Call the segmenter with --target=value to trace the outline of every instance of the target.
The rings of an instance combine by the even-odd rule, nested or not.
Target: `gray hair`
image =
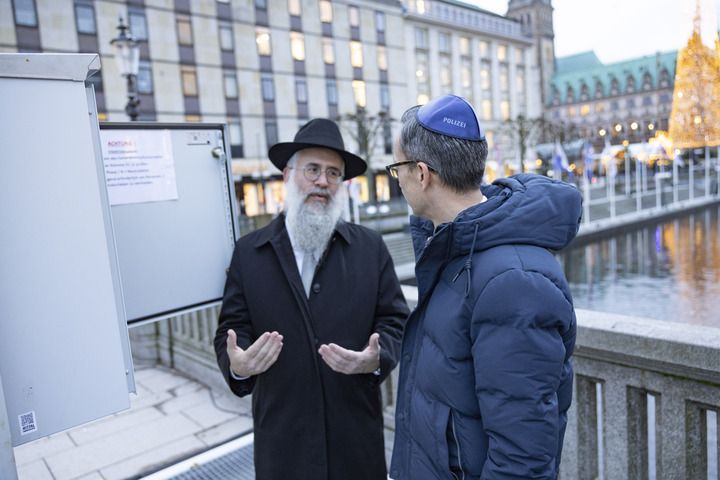
[[[458,193],[463,193],[479,188],[483,177],[488,150],[487,141],[472,141],[439,134],[426,129],[417,121],[416,114],[420,106],[415,106],[406,111],[401,118],[402,125],[399,140],[399,146],[407,159],[411,161],[426,163],[437,172],[444,184]]]

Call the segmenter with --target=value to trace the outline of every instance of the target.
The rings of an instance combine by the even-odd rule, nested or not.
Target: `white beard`
[[[294,247],[304,251],[313,253],[316,259],[321,257],[347,202],[347,191],[344,185],[340,186],[335,194],[331,194],[329,190],[316,188],[306,193],[301,192],[292,176],[285,184],[286,191],[285,204],[286,226],[294,243]],[[321,193],[329,196],[327,205],[317,202],[306,202],[307,196],[313,193]]]

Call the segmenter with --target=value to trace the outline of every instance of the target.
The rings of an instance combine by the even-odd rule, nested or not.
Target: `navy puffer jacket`
[[[556,479],[572,389],[572,369],[570,358],[574,348],[576,323],[572,300],[564,274],[550,250],[563,249],[577,233],[582,210],[580,193],[573,186],[539,176],[525,174],[499,180],[482,189],[488,200],[461,212],[453,222],[439,226],[434,232],[432,223],[414,217],[411,226],[416,255],[416,275],[419,292],[418,306],[408,320],[403,343],[396,415],[396,435],[390,476],[396,480],[473,479]]]

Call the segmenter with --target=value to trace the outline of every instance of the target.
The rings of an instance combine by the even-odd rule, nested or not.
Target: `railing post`
[[[694,199],[694,169],[693,171],[694,163],[694,150],[691,150],[691,154],[689,156],[689,198],[690,200]]]
[[[608,377],[603,385],[604,417],[605,433],[604,438],[606,439],[604,448],[605,480],[618,480],[627,478],[628,454],[628,439],[627,428],[628,422],[627,399],[627,388],[621,368],[611,367]]]
[[[686,475],[685,436],[686,429],[684,397],[684,392],[677,386],[668,381],[662,389],[663,395],[659,410],[659,427],[656,433],[659,444],[659,450],[662,454],[659,463],[663,478],[673,479],[698,478]]]
[[[708,197],[710,196],[710,150],[709,146],[705,146],[705,196]]]

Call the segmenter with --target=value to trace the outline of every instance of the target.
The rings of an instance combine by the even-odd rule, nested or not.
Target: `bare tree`
[[[385,111],[381,111],[374,115],[370,115],[365,108],[359,106],[356,112],[343,115],[338,118],[339,123],[343,126],[343,128],[358,145],[358,153],[368,164],[368,168],[365,175],[368,183],[368,194],[370,203],[376,203],[375,173],[372,167],[372,158],[379,139],[384,137],[380,134],[385,127],[389,126],[392,120]]]
[[[542,118],[528,118],[521,114],[513,119],[509,119],[503,122],[502,129],[519,148],[520,154],[520,171],[525,172],[524,161],[527,151],[528,143],[535,140],[542,131],[546,121]]]

